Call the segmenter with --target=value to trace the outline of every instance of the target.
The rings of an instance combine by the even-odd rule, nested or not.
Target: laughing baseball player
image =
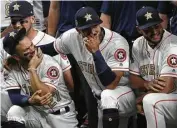
[[[17,61],[13,65],[5,82],[5,86],[13,105],[9,110],[7,114],[7,118],[10,123],[6,123],[9,127],[18,126],[21,128],[25,127],[30,128],[56,128],[60,127],[65,128],[77,128],[77,122],[75,110],[74,103],[71,99],[68,92],[64,81],[63,76],[62,70],[58,63],[51,57],[47,55],[42,55],[42,52],[34,46],[34,45],[26,35],[26,29],[22,28],[17,32],[12,32],[5,38],[3,42],[3,46],[7,53],[9,53]]]
[[[98,128],[106,128],[110,127],[115,128],[127,128],[128,119],[135,111],[135,98],[134,94],[129,86],[128,81],[126,77],[126,72],[129,71],[129,47],[127,41],[120,35],[105,28],[99,27],[102,22],[97,14],[93,8],[89,7],[84,7],[79,9],[75,15],[76,28],[67,31],[57,39],[54,43],[44,47],[41,47],[43,51],[47,53],[47,47],[53,48],[59,53],[69,54],[69,53],[73,54],[83,73],[93,93],[98,100],[99,115]]]
[[[18,29],[25,28],[27,32],[28,31],[27,35],[31,40],[35,46],[38,46],[47,44],[52,42],[55,41],[55,38],[41,31],[37,30],[33,27],[34,22],[35,24],[34,16],[33,7],[29,2],[25,1],[13,1],[15,2],[11,2],[8,9],[9,9],[9,13],[8,16],[11,20],[12,27],[15,29]],[[61,67],[63,71],[64,77],[66,81],[67,85],[69,88],[73,88],[73,83],[70,70],[71,66],[67,56],[60,54],[59,54],[54,57]],[[8,96],[8,95],[7,91],[4,91],[4,87],[2,83],[1,85],[2,89],[1,91],[1,95],[3,104],[1,104],[1,117],[3,120],[4,121],[8,110],[12,105]],[[1,65],[1,74],[7,75],[8,74],[4,68],[3,67],[4,60],[9,56],[7,52],[2,49],[0,53]],[[1,42],[0,45],[0,47],[3,47],[3,43]],[[2,39],[0,41],[2,41],[3,41],[3,37]]]
[[[137,25],[138,31],[144,36],[142,36],[135,40],[132,50],[133,56],[134,61],[130,64],[130,73],[131,73],[130,77],[133,87],[136,88],[146,93],[144,95],[138,98],[137,103],[143,105],[143,109],[147,122],[147,128],[172,128],[177,126],[177,89],[176,91],[177,83],[176,79],[177,75],[177,36],[174,35],[163,29],[161,25],[162,20],[159,18],[158,11],[151,7],[143,7],[137,12],[136,17],[137,21]]]

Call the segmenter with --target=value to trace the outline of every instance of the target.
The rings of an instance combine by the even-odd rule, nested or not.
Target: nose
[[[153,33],[156,34],[158,33],[158,30],[155,28],[153,28]]]
[[[13,24],[13,28],[18,30],[22,28],[22,24],[21,26],[20,22],[17,22],[14,26]]]

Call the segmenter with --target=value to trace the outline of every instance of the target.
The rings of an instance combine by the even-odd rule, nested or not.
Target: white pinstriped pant
[[[102,111],[103,109],[116,108],[118,109],[119,115],[119,128],[127,128],[128,122],[129,117],[136,114],[136,106],[135,97],[134,93],[130,87],[124,86],[117,86],[114,90],[106,89],[102,91],[101,95],[101,99],[100,106],[98,106],[98,116],[99,114],[98,128],[103,128],[102,123],[102,115],[103,117]]]
[[[173,94],[155,93],[150,93],[152,94],[147,94],[143,99],[143,107],[145,115],[147,122],[147,128],[176,128],[177,126],[177,94]]]

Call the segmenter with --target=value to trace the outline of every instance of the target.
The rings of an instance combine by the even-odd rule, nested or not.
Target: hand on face
[[[89,52],[94,53],[98,50],[99,50],[99,46],[100,42],[99,34],[98,33],[96,34],[91,34],[87,37],[84,38],[84,42],[86,47]]]
[[[39,65],[41,62],[43,58],[43,54],[40,48],[36,48],[35,51],[34,55],[30,61],[28,65],[28,68],[31,68],[36,69]]]

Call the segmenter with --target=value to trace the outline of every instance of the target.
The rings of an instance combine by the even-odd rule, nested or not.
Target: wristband
[[[28,71],[31,71],[29,70],[33,71],[37,71],[37,69],[35,68],[28,68]]]

